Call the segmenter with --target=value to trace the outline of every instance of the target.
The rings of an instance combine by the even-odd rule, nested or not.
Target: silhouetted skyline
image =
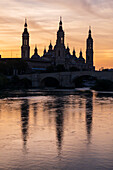
[[[37,0],[22,1],[12,0],[6,0],[0,3],[0,9],[1,13],[0,20],[0,54],[4,57],[21,57],[21,53],[20,49],[21,43],[21,33],[23,29],[24,18],[28,19],[30,33],[31,35],[30,40],[30,44],[32,41],[31,48],[31,54],[33,54],[34,48],[34,44],[38,44],[37,45],[39,49],[39,54],[42,55],[44,46],[48,46],[51,39],[53,44],[55,44],[55,33],[57,29],[57,25],[56,24],[60,15],[63,17],[64,25],[64,29],[66,33],[66,44],[68,41],[72,52],[74,46],[78,55],[80,48],[82,48],[84,56],[85,52],[85,45],[86,33],[90,24],[92,27],[94,40],[95,58],[95,62],[96,69],[100,68],[101,66],[110,68],[113,67],[113,60],[112,56],[113,52],[113,46],[112,48],[113,40],[112,36],[113,34],[113,21],[112,23],[113,10],[112,12],[113,2],[110,0],[106,1],[104,0],[100,1],[96,0],[96,1],[92,0],[91,2],[87,0],[83,0],[77,1],[69,0],[71,1],[63,0],[61,1],[57,0],[54,2],[50,0],[43,1]]]

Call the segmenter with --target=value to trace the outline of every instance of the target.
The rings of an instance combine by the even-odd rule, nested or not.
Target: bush
[[[15,70],[19,73],[17,74],[22,74],[26,73],[29,68],[28,69],[28,65],[26,61],[19,59],[21,60],[15,60],[17,59],[14,60],[0,61],[0,73],[4,74],[5,75],[13,75],[14,70]]]
[[[13,76],[10,82],[9,88],[13,89],[11,88],[16,89],[25,89],[33,87],[32,86],[32,82],[28,79],[27,78],[19,79],[19,77],[17,76]]]
[[[20,84],[21,88],[23,88],[27,89],[32,87],[32,83],[29,79],[25,78],[20,80]]]
[[[104,91],[113,91],[113,82],[109,80],[97,80],[97,81],[96,85],[92,88],[93,90]]]
[[[3,75],[0,75],[0,89],[7,88],[8,84],[9,84],[9,80]]]

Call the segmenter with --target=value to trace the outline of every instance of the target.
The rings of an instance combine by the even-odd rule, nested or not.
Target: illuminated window
[[[92,49],[91,43],[90,45],[90,49]]]
[[[24,45],[27,45],[27,40],[24,40]]]
[[[63,37],[61,37],[61,44],[63,44]]]

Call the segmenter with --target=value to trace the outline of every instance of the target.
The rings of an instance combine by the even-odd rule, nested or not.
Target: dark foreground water
[[[37,93],[33,92],[27,93],[26,97],[21,97],[22,95],[18,95],[19,91],[15,93],[20,97],[13,97],[4,98],[0,99],[0,169],[24,169],[51,170],[82,170],[87,169],[85,170],[102,169],[100,170],[109,169],[113,169],[113,94],[100,94],[93,92],[69,92],[65,93],[61,92],[56,93],[52,92],[44,94],[45,93]]]

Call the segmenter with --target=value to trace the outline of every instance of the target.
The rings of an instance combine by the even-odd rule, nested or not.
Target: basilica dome
[[[39,59],[40,57],[38,54],[37,46],[36,48],[35,46],[34,55],[30,58],[33,59]]]

